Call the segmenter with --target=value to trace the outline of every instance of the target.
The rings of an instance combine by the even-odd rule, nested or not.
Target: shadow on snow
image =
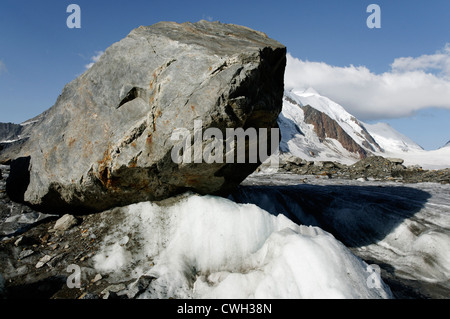
[[[241,186],[228,198],[239,203],[252,203],[274,215],[282,214],[298,224],[317,226],[329,232],[348,247],[360,247],[375,243],[383,239],[405,220],[421,210],[431,195],[424,191],[413,188],[398,186],[366,186],[344,185],[330,185],[324,186],[303,184],[305,185],[279,186]]]

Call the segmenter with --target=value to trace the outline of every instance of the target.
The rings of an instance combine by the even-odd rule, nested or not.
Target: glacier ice
[[[349,248],[355,254],[368,262],[380,265],[384,271],[382,276],[391,287],[396,296],[411,298],[448,298],[450,287],[450,185],[431,183],[408,184],[391,182],[365,181],[356,181],[337,179],[326,179],[290,174],[271,174],[259,173],[250,176],[230,198],[239,203],[253,203],[270,212],[283,214],[299,224],[316,226],[331,233]]]
[[[355,255],[331,234],[317,227],[297,225],[282,214],[275,216],[253,204],[238,204],[228,199],[211,196],[186,194],[168,203],[141,203],[121,208],[119,215],[111,217],[115,222],[104,239],[102,248],[94,258],[96,269],[104,274],[137,280],[142,276],[155,278],[144,292],[140,294],[139,298],[392,298],[389,287],[381,281],[379,286],[370,288],[368,284],[369,273],[367,264]]]

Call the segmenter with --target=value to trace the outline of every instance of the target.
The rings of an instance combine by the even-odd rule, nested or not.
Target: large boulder
[[[196,23],[161,22],[154,25],[135,29],[124,39],[108,48],[97,63],[65,87],[55,103],[33,128],[33,132],[21,148],[18,161],[20,165],[12,165],[8,183],[11,189],[25,193],[13,195],[31,205],[54,212],[75,210],[98,211],[142,201],[159,200],[190,190],[203,194],[226,194],[256,169],[260,163],[176,163],[171,156],[172,149],[182,143],[172,138],[174,131],[182,129],[194,133],[194,121],[202,121],[202,129],[217,128],[225,135],[226,128],[277,128],[276,122],[282,106],[284,72],[286,61],[286,47],[262,33],[240,26],[215,22],[200,21]]]

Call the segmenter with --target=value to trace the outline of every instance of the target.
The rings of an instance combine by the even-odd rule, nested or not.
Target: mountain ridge
[[[397,131],[386,123],[369,124],[359,120],[351,114],[342,106],[328,98],[321,95],[311,87],[306,89],[292,89],[284,92],[283,108],[278,120],[282,135],[280,151],[309,161],[334,161],[344,164],[352,164],[361,159],[373,155],[377,156],[401,158],[405,160],[405,165],[418,165],[428,169],[438,169],[450,167],[450,153],[450,147],[445,146],[439,150],[431,151],[426,151],[413,140]]]

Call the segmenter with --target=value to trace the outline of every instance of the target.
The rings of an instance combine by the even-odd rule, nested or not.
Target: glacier
[[[317,298],[343,299],[380,298],[449,298],[450,288],[450,185],[430,183],[404,184],[389,182],[345,180],[280,173],[260,173],[250,175],[235,192],[227,198],[187,193],[160,203],[148,202],[115,209],[113,213],[102,213],[104,232],[101,248],[93,258],[95,270],[116,282],[131,281],[124,293],[131,298],[217,298],[221,299],[252,298],[260,299]],[[381,268],[379,284],[376,288],[370,284],[371,268]],[[152,278],[144,291],[137,289],[143,278]]]
[[[300,224],[318,227],[331,233],[356,255],[369,263],[379,265],[382,270],[382,276],[397,298],[448,298],[450,294],[450,185],[431,183],[403,184],[392,182],[332,179],[281,173],[258,173],[250,176],[231,197],[235,201],[241,203],[253,203],[270,212],[281,214]]]
[[[119,297],[138,298],[351,298],[449,298],[450,292],[450,185],[431,183],[408,184],[370,180],[349,180],[262,171],[251,175],[227,198],[197,195],[189,193],[160,202],[145,202],[83,217],[83,224],[73,228],[62,237],[55,236],[51,241],[62,240],[60,247],[50,253],[56,261],[63,255],[65,260],[46,269],[46,274],[62,274],[68,263],[79,263],[80,245],[89,242],[90,251],[85,251],[82,264],[83,282],[88,283],[98,273],[103,277],[101,286],[88,286],[94,294],[108,299],[107,285],[120,286]],[[24,264],[16,260],[21,248],[11,244],[13,253],[3,263],[2,275],[6,278],[21,276]],[[380,268],[381,278],[375,286],[370,269]],[[31,223],[11,216],[4,225]],[[33,268],[40,256],[36,253],[24,260]],[[52,229],[53,221],[35,228]],[[21,236],[14,232],[17,236],[11,239],[12,244]],[[66,243],[70,244],[69,251],[65,247]]]
[[[128,288],[127,295],[139,298],[255,298],[259,299],[316,298],[391,298],[392,294],[388,286],[380,279],[378,287],[369,284],[371,274],[369,266],[329,233],[313,226],[298,225],[282,214],[274,215],[253,204],[239,204],[224,198],[186,194],[163,205],[152,203],[140,203],[123,208],[121,220],[109,228],[101,249],[94,257],[94,267],[103,275],[116,276],[122,280],[127,277],[137,279]],[[146,290],[136,295],[134,288],[142,277],[154,278]]]

